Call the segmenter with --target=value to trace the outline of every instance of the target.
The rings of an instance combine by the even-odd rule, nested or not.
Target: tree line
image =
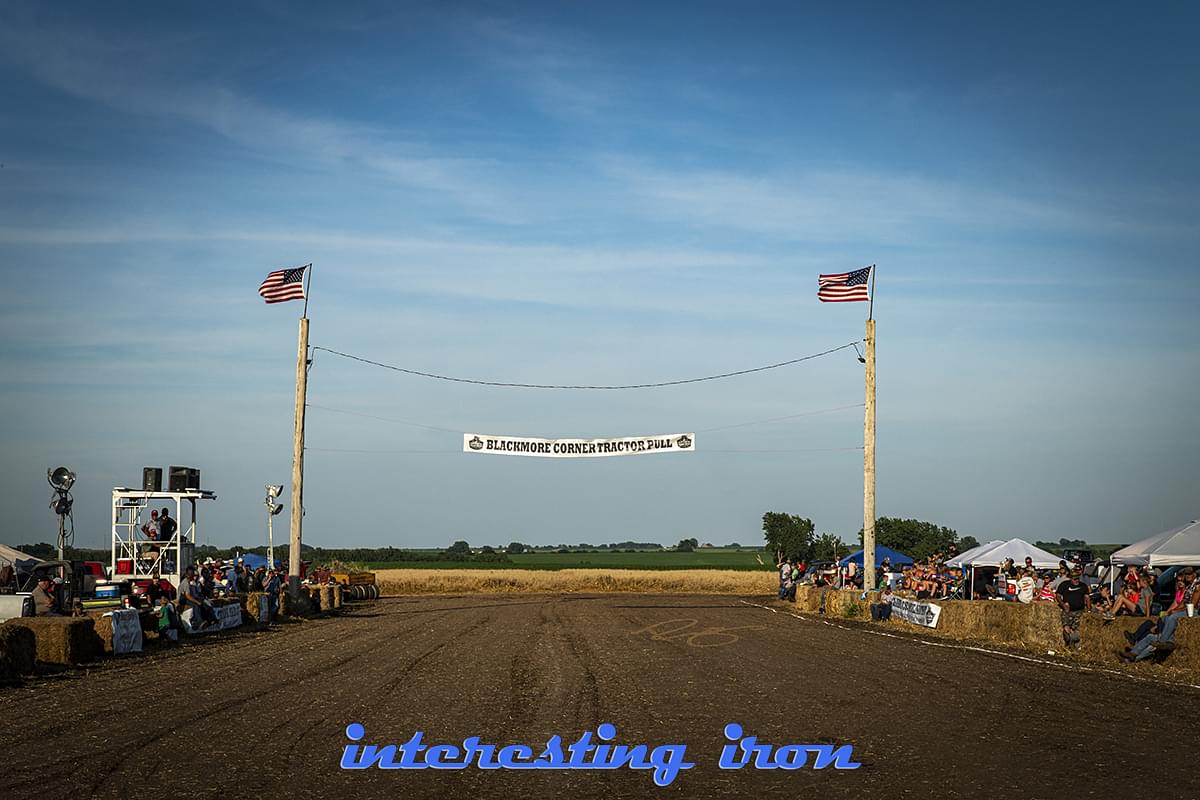
[[[767,551],[777,559],[802,560],[836,560],[850,554],[853,550],[832,533],[815,534],[815,527],[810,519],[781,512],[766,512],[763,517],[763,530]],[[876,522],[875,535],[876,543],[904,553],[918,562],[938,553],[947,554],[953,545],[960,553],[979,544],[973,536],[959,537],[955,529],[920,520],[879,517]],[[860,528],[858,536],[858,550],[862,546],[863,532]]]

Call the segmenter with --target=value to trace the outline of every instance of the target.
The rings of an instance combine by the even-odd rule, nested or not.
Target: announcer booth
[[[116,487],[112,493],[112,501],[111,580],[118,581],[165,579],[177,586],[185,569],[194,562],[199,500],[216,500],[216,493],[199,488],[199,470],[171,467],[171,482],[165,492],[161,487],[161,470],[156,470],[160,477],[157,482],[150,478],[151,469],[147,467],[143,489]],[[178,528],[171,536],[161,539],[152,537],[155,532],[150,513],[164,507],[170,510]],[[176,480],[176,473],[186,470],[187,480]]]

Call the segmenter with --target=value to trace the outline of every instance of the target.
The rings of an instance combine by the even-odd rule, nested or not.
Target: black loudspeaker
[[[162,482],[163,472],[162,468],[154,467],[144,467],[143,472],[143,491],[152,492],[160,492],[162,489]]]
[[[181,492],[200,489],[200,470],[188,467],[172,466],[169,469],[169,490],[172,492]]]

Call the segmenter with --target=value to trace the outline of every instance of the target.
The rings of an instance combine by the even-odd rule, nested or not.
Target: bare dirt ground
[[[0,797],[338,797],[343,798],[916,797],[1110,798],[1131,787],[1160,798],[1195,798],[1198,690],[1056,667],[833,627],[756,607],[727,596],[563,595],[392,598],[335,618],[285,625],[264,633],[217,636],[154,656],[110,661],[93,670],[37,679],[19,688],[0,689]],[[605,721],[617,726],[617,744],[684,743],[694,767],[660,789],[647,771],[341,770],[339,764],[349,722],[365,725],[364,743],[402,743],[420,729],[427,743],[458,743],[471,735],[500,744],[542,745],[555,733],[568,742]],[[859,770],[720,770],[716,762],[729,721],[771,744],[851,744]]]

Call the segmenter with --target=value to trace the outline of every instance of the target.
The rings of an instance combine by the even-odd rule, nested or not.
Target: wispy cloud
[[[784,165],[771,174],[708,170],[666,170],[655,165],[624,159],[611,159],[606,166],[612,176],[623,182],[645,213],[689,225],[767,234],[787,240],[823,242],[856,241],[905,245],[927,239],[930,228],[972,233],[1053,232],[1074,235],[1162,235],[1197,238],[1196,226],[1160,217],[1158,205],[1114,206],[1111,202],[1090,198],[1069,189],[1019,193],[918,175],[844,167],[840,169],[806,169]]]
[[[130,114],[172,118],[205,129],[272,160],[284,161],[305,168],[351,164],[367,172],[408,186],[438,192],[468,212],[497,223],[521,222],[519,197],[497,174],[500,166],[481,157],[467,158],[439,153],[433,143],[405,140],[374,126],[313,115],[301,115],[264,103],[231,87],[168,76],[179,67],[172,62],[170,42],[112,38],[74,29],[46,30],[32,25],[0,25],[0,45],[6,56],[43,83],[78,98]]]

